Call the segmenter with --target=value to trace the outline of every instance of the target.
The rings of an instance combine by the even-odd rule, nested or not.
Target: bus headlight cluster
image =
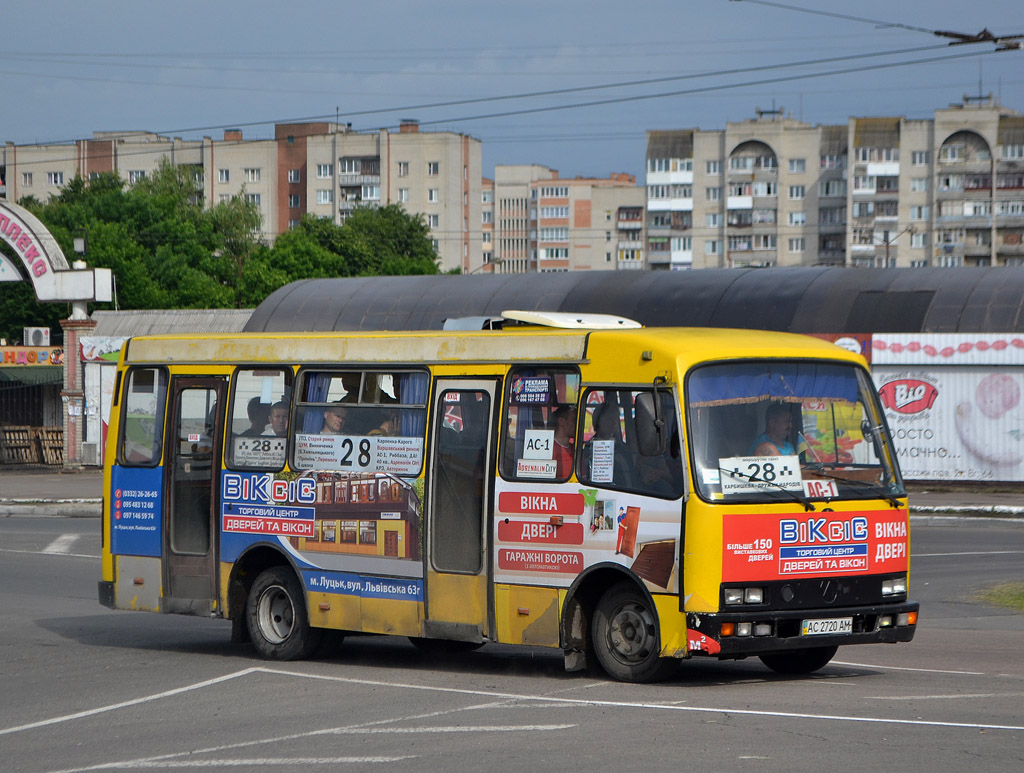
[[[899,613],[894,617],[890,615],[884,615],[879,617],[878,624],[879,628],[889,628],[894,626],[901,627],[916,625],[918,617],[918,612]]]
[[[752,604],[760,604],[764,602],[764,596],[763,589],[759,587],[749,587],[745,588],[726,588],[723,592],[725,605]]]
[[[882,584],[882,597],[904,595],[907,591],[907,585],[906,576],[884,580]]]

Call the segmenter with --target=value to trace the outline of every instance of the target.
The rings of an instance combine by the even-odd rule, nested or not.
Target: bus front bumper
[[[764,653],[855,644],[907,642],[913,639],[919,607],[917,601],[830,609],[808,609],[789,611],[754,610],[723,613],[687,613],[687,623],[691,654],[717,655],[722,658],[736,658]]]

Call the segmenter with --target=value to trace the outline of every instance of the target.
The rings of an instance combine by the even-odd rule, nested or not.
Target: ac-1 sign
[[[816,479],[808,480],[804,479],[803,483],[805,495],[810,498],[821,498],[828,499],[838,497],[838,492],[836,482],[832,480],[822,480]]]

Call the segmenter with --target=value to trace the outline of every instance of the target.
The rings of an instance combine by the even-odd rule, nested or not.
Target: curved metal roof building
[[[497,316],[506,309],[608,313],[632,318],[648,326],[710,326],[775,330],[803,333],[865,333],[898,332],[967,333],[1024,331],[1024,268],[909,269],[788,268],[673,272],[587,272],[475,276],[416,276],[302,280],[280,288],[259,305],[245,326],[245,331],[299,331],[440,329],[446,319],[477,316]]]

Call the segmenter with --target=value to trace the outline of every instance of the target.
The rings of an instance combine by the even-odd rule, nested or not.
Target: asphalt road
[[[311,662],[279,664],[257,660],[247,646],[230,644],[227,622],[106,610],[96,602],[98,522],[92,519],[0,518],[0,657],[4,682],[0,708],[0,771],[217,768],[279,770],[455,769],[460,770],[676,770],[694,767],[727,771],[823,770],[852,767],[927,770],[1014,770],[1024,765],[1024,616],[978,603],[973,596],[980,587],[1002,580],[1024,581],[1024,524],[986,520],[913,520],[911,596],[922,602],[921,623],[914,643],[842,648],[834,662],[813,677],[782,678],[756,661],[691,660],[662,685],[625,685],[591,675],[565,674],[558,651],[492,645],[456,658],[428,658],[402,639],[351,636],[333,653]]]

